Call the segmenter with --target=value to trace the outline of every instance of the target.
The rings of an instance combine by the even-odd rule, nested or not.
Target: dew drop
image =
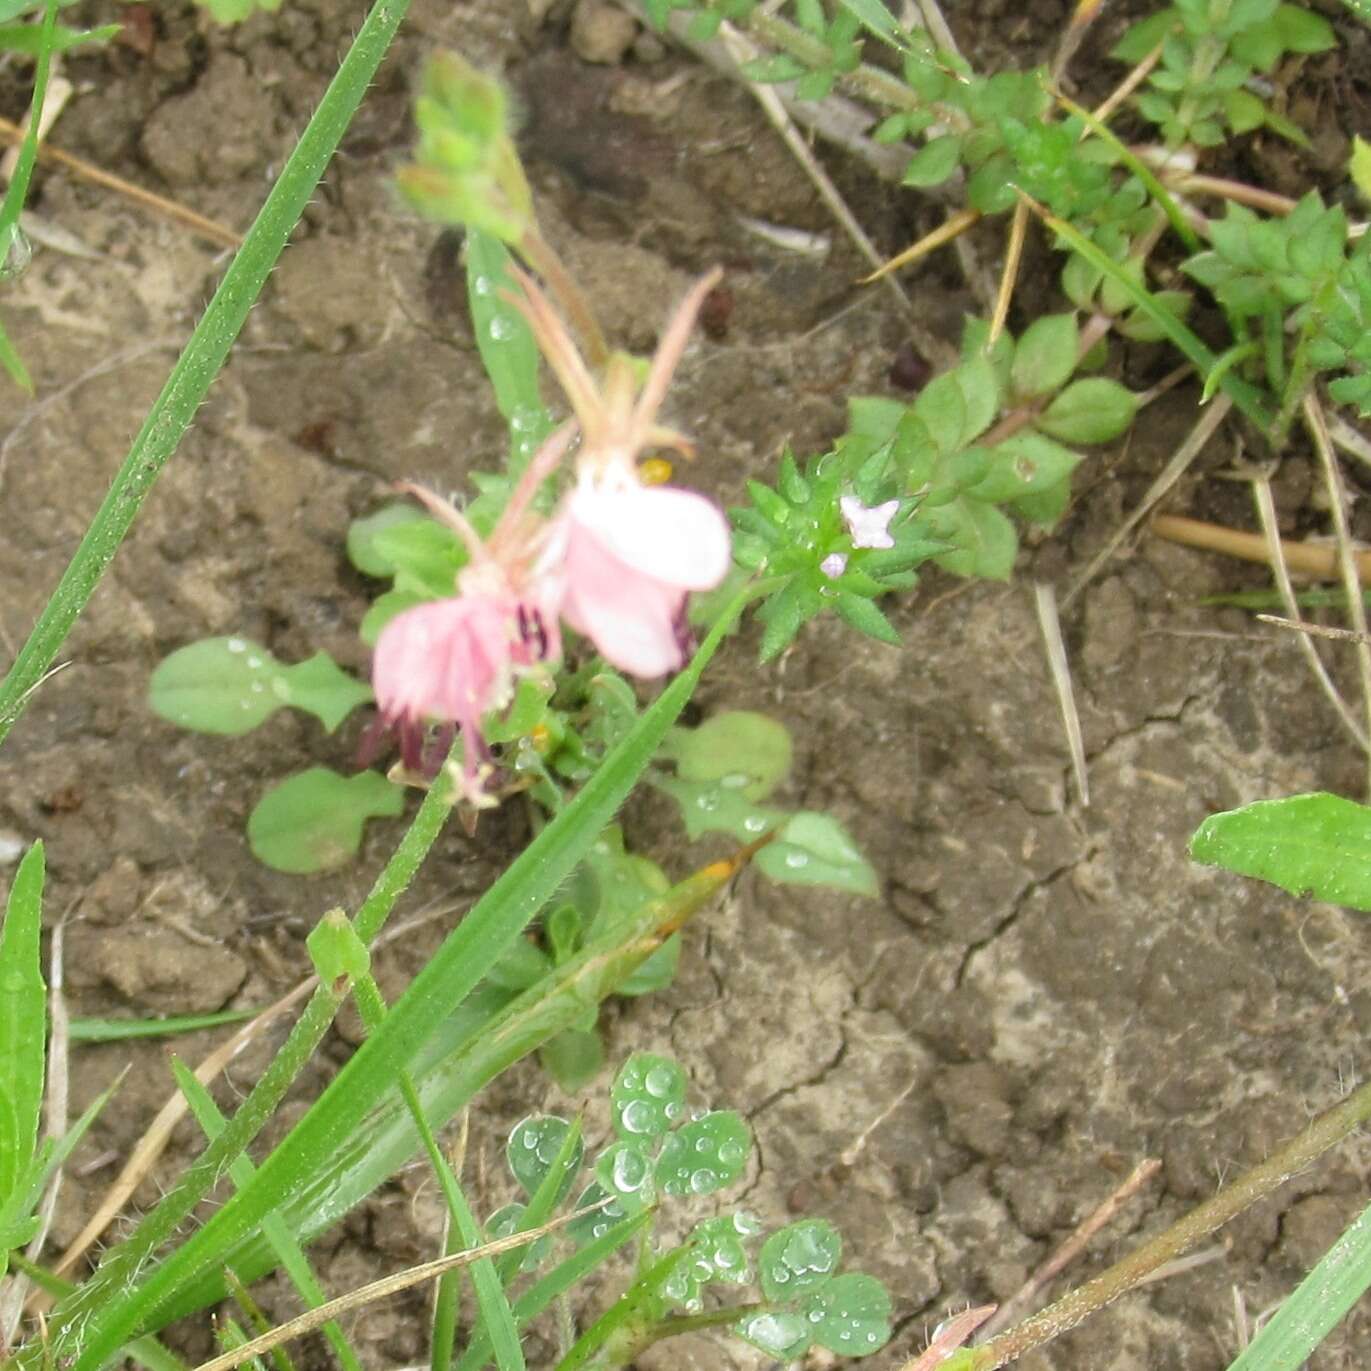
[[[655,1131],[656,1114],[651,1105],[645,1100],[633,1099],[626,1104],[620,1114],[621,1125],[629,1132],[639,1134],[647,1134]]]
[[[742,789],[749,784],[751,778],[747,773],[737,772],[727,774],[721,778],[720,783],[725,789]]]
[[[251,682],[250,690],[254,693],[264,693],[265,688],[262,682],[258,681]]]
[[[226,645],[228,651],[232,653],[242,653],[246,648],[247,644],[243,639],[236,637],[232,637],[227,640]]]
[[[483,275],[477,275],[471,283],[471,293],[478,296],[488,296],[492,294],[494,289],[494,283],[490,278]]]
[[[246,658],[247,666],[253,670],[259,670],[263,665],[263,659],[257,655],[252,655]]]
[[[676,1081],[675,1073],[666,1066],[659,1065],[651,1068],[647,1072],[644,1084],[648,1093],[660,1099],[666,1097],[671,1094]]]
[[[514,335],[516,327],[512,320],[503,316],[497,316],[490,321],[488,330],[490,338],[494,341],[499,342],[509,341]]]
[[[785,859],[785,865],[792,869],[800,869],[807,866],[809,859],[807,854],[801,851],[791,851],[786,854]]]
[[[706,1194],[717,1184],[717,1178],[715,1173],[707,1169],[702,1168],[691,1175],[690,1181],[691,1189],[697,1194]]]
[[[747,832],[756,833],[763,831],[766,827],[766,821],[761,815],[747,815],[743,821],[743,827]]]

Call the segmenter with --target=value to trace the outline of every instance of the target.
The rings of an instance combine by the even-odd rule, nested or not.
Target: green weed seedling
[[[838,1232],[823,1219],[800,1219],[763,1238],[760,1221],[741,1211],[699,1221],[680,1245],[662,1247],[652,1238],[656,1219],[670,1205],[714,1195],[742,1179],[752,1150],[751,1130],[734,1111],[687,1112],[687,1077],[677,1062],[641,1051],[628,1058],[613,1082],[610,1096],[615,1139],[591,1162],[592,1177],[571,1206],[581,1214],[564,1231],[574,1252],[559,1255],[559,1235],[547,1235],[502,1259],[501,1277],[530,1276],[534,1283],[511,1303],[520,1324],[542,1312],[566,1285],[565,1272],[581,1271],[585,1254],[637,1239],[637,1274],[620,1298],[582,1334],[560,1360],[556,1371],[626,1366],[648,1346],[685,1331],[725,1328],[777,1360],[794,1361],[816,1345],[843,1356],[864,1356],[882,1347],[890,1336],[890,1299],[881,1282],[860,1273],[840,1273],[842,1245]],[[518,1123],[509,1138],[505,1156],[515,1180],[528,1199],[499,1209],[485,1225],[489,1237],[501,1237],[538,1227],[553,1206],[569,1197],[584,1156],[578,1127],[553,1115],[537,1115]],[[457,1363],[457,1371],[478,1371],[491,1358],[490,1346],[477,1333]],[[706,1308],[707,1292],[735,1296],[751,1285],[761,1298]]]

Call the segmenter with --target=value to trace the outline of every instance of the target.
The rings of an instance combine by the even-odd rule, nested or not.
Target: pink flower
[[[550,529],[529,513],[529,503],[539,484],[563,457],[572,435],[568,425],[553,434],[534,458],[487,542],[482,541],[459,512],[421,487],[404,486],[464,537],[472,558],[457,576],[456,596],[420,604],[393,617],[377,639],[372,675],[382,728],[396,732],[406,767],[428,772],[423,744],[429,723],[445,725],[449,742],[453,725],[461,730],[464,744],[463,793],[477,807],[494,803],[482,788],[493,762],[480,730],[482,716],[508,702],[516,673],[561,655],[555,602],[548,598],[553,586],[538,572]]]
[[[689,455],[692,447],[683,435],[658,423],[656,417],[703,300],[721,276],[717,270],[697,282],[669,321],[640,388],[633,362],[622,353],[610,356],[601,382],[592,375],[560,317],[530,278],[515,272],[524,294],[516,301],[570,401],[583,436],[577,456],[578,481],[558,512],[549,579],[567,624],[586,635],[612,665],[638,676],[655,677],[680,668],[690,645],[684,610],[689,591],[711,589],[722,581],[731,563],[731,537],[724,515],[704,497],[681,489],[642,485],[635,462],[646,447],[669,446]]]
[[[682,667],[689,645],[685,608],[688,591],[712,589],[725,577],[731,562],[731,542],[727,524],[717,508],[699,494],[677,489],[631,484],[616,488],[584,478],[566,500],[561,517],[564,540],[562,615],[570,626],[587,636],[611,665],[640,677],[656,677]]]

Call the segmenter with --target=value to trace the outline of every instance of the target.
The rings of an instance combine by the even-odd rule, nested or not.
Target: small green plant
[[[501,1276],[538,1275],[527,1297],[513,1300],[520,1322],[543,1311],[568,1268],[579,1269],[581,1254],[631,1230],[638,1244],[637,1274],[622,1296],[565,1352],[558,1371],[591,1363],[602,1368],[625,1366],[648,1347],[678,1333],[712,1327],[727,1329],[777,1360],[793,1361],[816,1345],[843,1356],[865,1356],[880,1349],[890,1337],[890,1298],[882,1283],[867,1275],[840,1272],[842,1242],[837,1230],[823,1219],[799,1219],[763,1238],[761,1221],[741,1211],[699,1221],[680,1245],[660,1247],[653,1241],[653,1226],[673,1205],[698,1201],[738,1182],[753,1150],[750,1128],[732,1111],[686,1113],[687,1081],[678,1063],[641,1051],[623,1063],[610,1092],[615,1137],[590,1164],[593,1177],[571,1205],[580,1214],[565,1231],[575,1250],[557,1262],[553,1239],[545,1237],[501,1259]],[[504,1237],[539,1226],[546,1215],[549,1190],[562,1200],[570,1195],[584,1156],[578,1127],[554,1115],[525,1118],[511,1133],[505,1153],[511,1171],[528,1200],[503,1206],[485,1224],[489,1237]],[[705,1310],[705,1293],[711,1286],[734,1292],[755,1282],[761,1299]],[[456,1363],[458,1371],[477,1371],[491,1359],[490,1343],[477,1336]]]

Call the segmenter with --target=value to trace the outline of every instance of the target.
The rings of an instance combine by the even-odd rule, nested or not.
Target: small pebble
[[[637,20],[607,0],[580,0],[573,14],[570,32],[570,44],[576,55],[586,62],[607,65],[618,65],[635,41],[638,31]]]
[[[16,833],[8,829],[0,829],[0,866],[7,866],[17,861],[24,851],[27,845],[23,839]]]

